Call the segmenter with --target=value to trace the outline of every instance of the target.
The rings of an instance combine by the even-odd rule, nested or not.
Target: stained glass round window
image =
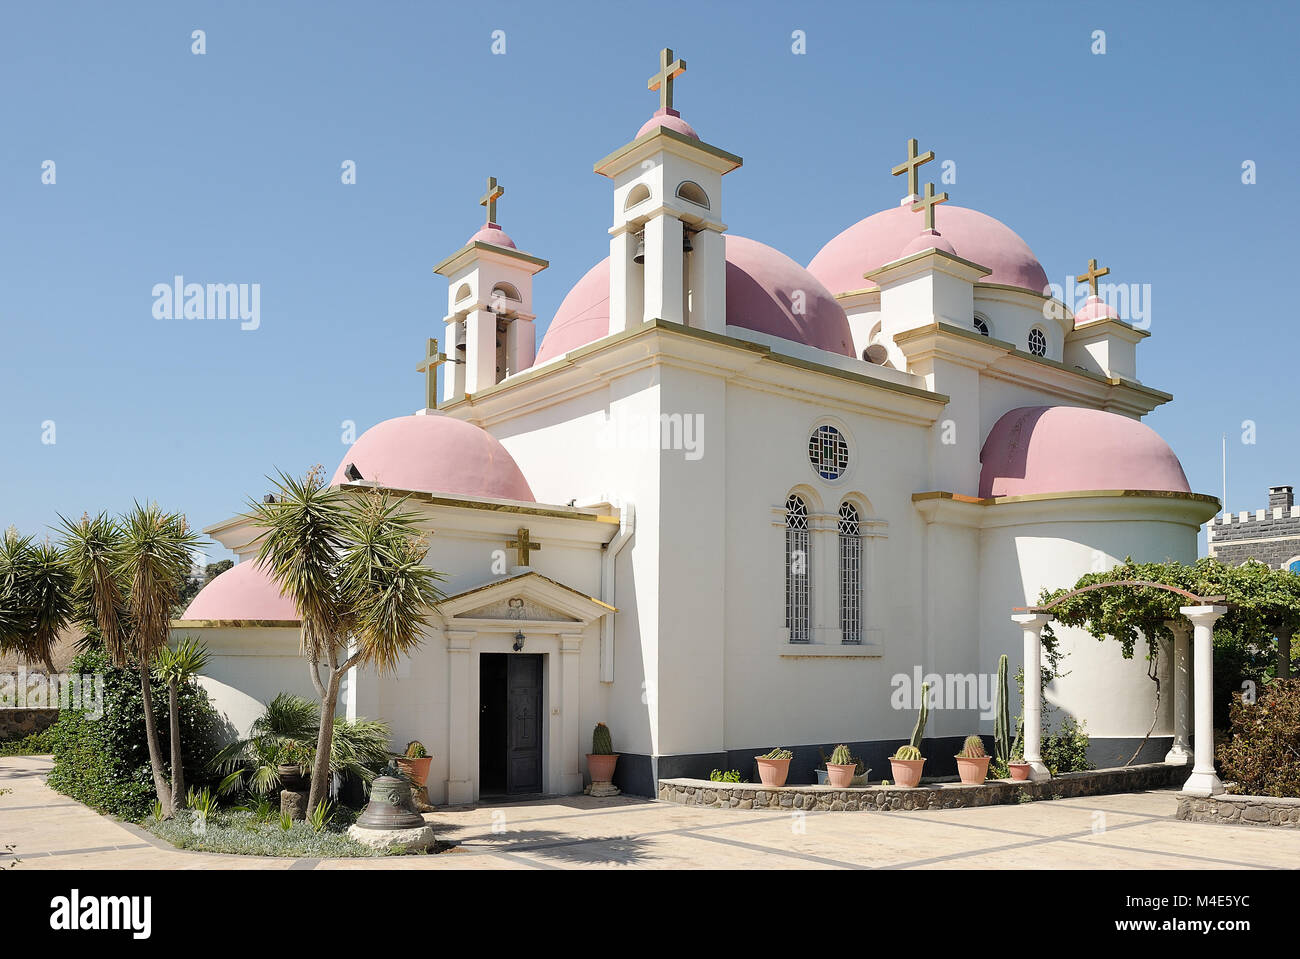
[[[809,441],[809,456],[811,464],[820,477],[826,480],[835,480],[840,478],[848,467],[849,451],[848,444],[839,430],[832,426],[824,425],[817,428],[812,434]]]

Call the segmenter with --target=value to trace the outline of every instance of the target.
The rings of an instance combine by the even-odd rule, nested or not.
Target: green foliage
[[[44,755],[52,753],[55,735],[52,725],[41,731],[30,734],[23,738],[0,743],[0,756],[17,756]]]
[[[163,821],[166,817],[166,812],[162,804],[159,800],[155,799],[152,804],[151,809],[151,815],[155,821]]]
[[[261,819],[254,810],[239,807],[215,810],[202,829],[195,829],[196,818],[191,811],[183,810],[170,820],[142,824],[149,832],[180,848],[228,854],[302,858],[371,858],[395,854],[396,850],[376,850],[352,840],[345,832],[355,819],[357,813],[344,807],[331,806],[323,815],[304,821],[282,820],[278,811]]]
[[[838,765],[848,765],[854,762],[853,758],[847,745],[840,744],[834,749],[829,760],[831,764]]]
[[[279,826],[282,831],[287,832],[293,828],[294,822],[290,813],[282,810],[279,817]]]
[[[308,818],[310,824],[313,831],[319,833],[323,831],[333,813],[334,805],[332,802],[326,801],[318,804],[311,812]],[[423,758],[421,757],[411,757],[414,758]]]
[[[601,722],[594,727],[592,742],[592,755],[613,755],[613,750],[611,733],[605,723]]]
[[[1258,695],[1258,691],[1275,677],[1277,670],[1276,651],[1268,644],[1246,636],[1241,629],[1216,628],[1213,637],[1213,680],[1214,728],[1227,729],[1230,723],[1230,710],[1234,697],[1249,690],[1252,697]]]
[[[412,741],[407,744],[405,751],[405,758],[412,759],[418,759],[427,758],[429,755],[425,746],[420,741]]]
[[[275,754],[275,762],[277,766],[298,766],[309,772],[314,758],[314,750],[309,743],[293,740],[287,740],[280,745]]]
[[[929,709],[929,697],[930,683],[923,683],[921,690],[921,699],[917,721],[911,736],[910,745],[919,751],[928,719]]]
[[[710,774],[710,780],[715,782],[734,783],[739,783],[742,781],[740,772],[736,770],[731,770],[724,772],[715,768]]]
[[[208,652],[203,643],[194,637],[185,637],[174,647],[165,647],[159,650],[155,656],[152,665],[154,677],[162,683],[184,683],[200,673],[208,663]]]
[[[1219,745],[1218,756],[1225,778],[1231,782],[1229,791],[1237,794],[1300,798],[1300,679],[1270,681],[1260,692],[1255,702],[1249,702],[1239,694],[1233,697],[1231,708],[1231,738]]]
[[[899,746],[892,758],[902,761],[912,761],[921,760],[923,757],[920,751],[917,747],[910,745]]]
[[[987,755],[983,742],[980,736],[976,735],[970,735],[965,738],[962,749],[957,755],[958,758],[981,758]]]
[[[212,814],[218,807],[218,803],[208,787],[197,790],[191,787],[188,792],[186,805],[191,809],[198,820],[206,824]]]
[[[1072,717],[1066,717],[1056,733],[1043,736],[1041,747],[1041,759],[1053,776],[1066,772],[1084,771],[1093,768],[1087,757],[1089,737],[1085,731],[1085,723],[1078,722]]]
[[[50,787],[101,811],[133,821],[149,814],[155,794],[150,771],[139,673],[133,669],[113,668],[103,647],[98,645],[73,659],[72,672],[104,675],[103,715],[97,719],[88,718],[84,710],[64,709],[48,732],[55,763],[48,780]],[[209,702],[206,692],[191,682],[179,688],[179,710],[186,777],[200,787],[211,781],[207,768],[221,739],[230,734],[227,726]],[[154,682],[153,705],[166,755],[168,730],[166,689]]]
[[[768,760],[784,761],[793,759],[793,751],[779,747],[776,747],[767,753],[756,758]]]
[[[0,538],[0,653],[17,653],[31,663],[39,663],[53,673],[52,649],[61,631],[74,621],[76,612],[73,601],[75,574],[66,554],[47,541],[38,543],[30,536],[21,536],[11,526]]]
[[[995,757],[999,765],[997,768],[1004,768],[1011,758],[1011,747],[1008,675],[1008,656],[1004,654],[999,657],[997,677],[997,685],[994,738],[995,746]]]

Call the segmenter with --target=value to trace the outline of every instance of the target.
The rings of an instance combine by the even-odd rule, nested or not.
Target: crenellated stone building
[[[1274,568],[1287,568],[1300,573],[1300,506],[1295,505],[1292,485],[1269,487],[1268,508],[1234,513],[1226,512],[1220,517],[1210,519],[1207,528],[1208,555],[1231,565],[1238,565],[1250,559],[1261,561]]]

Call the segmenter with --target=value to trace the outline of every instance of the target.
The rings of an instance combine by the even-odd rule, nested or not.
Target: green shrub
[[[20,739],[0,742],[0,756],[22,756],[50,754],[53,750],[54,734],[54,728],[52,724],[44,730],[30,734]]]
[[[135,670],[113,668],[102,648],[92,648],[75,657],[70,672],[104,675],[103,715],[97,719],[88,718],[84,710],[64,709],[48,732],[55,762],[47,783],[50,787],[97,810],[126,819],[138,820],[149,814],[155,797],[146,741],[139,673]],[[205,692],[196,683],[183,684],[178,698],[186,779],[200,789],[213,784],[213,774],[206,769],[228,727],[212,707]],[[153,681],[152,691],[163,756],[169,756],[168,698],[166,685]]]
[[[1072,717],[1067,717],[1062,721],[1059,731],[1055,734],[1043,736],[1041,746],[1041,758],[1052,775],[1067,772],[1083,771],[1093,768],[1087,757],[1090,740],[1084,728],[1086,723],[1078,722]]]
[[[1245,702],[1240,694],[1233,697],[1231,705],[1231,739],[1219,745],[1218,756],[1225,778],[1232,782],[1229,792],[1251,795],[1300,798],[1300,679],[1273,680],[1263,687],[1254,703]]]
[[[710,780],[715,782],[734,783],[741,783],[741,773],[736,770],[731,770],[724,772],[715,768],[710,774]]]

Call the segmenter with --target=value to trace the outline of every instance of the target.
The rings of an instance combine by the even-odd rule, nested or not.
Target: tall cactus
[[[994,736],[996,760],[1004,764],[1010,762],[1012,746],[1010,725],[1008,683],[1007,675],[1008,665],[1008,658],[1004,653],[999,659],[997,677],[997,691]]]
[[[910,745],[918,750],[920,749],[925,727],[928,720],[928,695],[930,687],[930,683],[923,683],[921,689],[921,700],[918,718],[911,737]]]
[[[613,755],[612,738],[609,729],[603,722],[597,724],[593,731],[593,740],[592,753],[595,755]]]

